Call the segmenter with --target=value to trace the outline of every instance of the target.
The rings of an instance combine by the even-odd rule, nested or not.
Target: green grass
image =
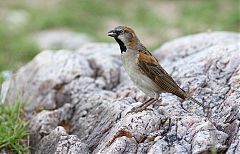
[[[212,145],[210,149],[211,154],[217,154],[217,150],[216,145]]]
[[[143,42],[153,39],[155,41],[147,46],[152,50],[158,47],[163,43],[174,38],[198,32],[204,32],[210,30],[214,31],[218,30],[225,31],[239,31],[240,16],[238,10],[239,0],[210,0],[199,0],[201,1],[191,0],[171,1],[177,9],[172,13],[177,15],[177,19],[167,19],[163,18],[163,14],[167,14],[171,13],[166,7],[164,13],[156,13],[151,5],[147,1],[141,0],[118,0],[112,1],[104,0],[98,1],[100,0],[62,0],[57,4],[46,6],[44,4],[50,2],[45,0],[36,5],[27,4],[27,2],[22,0],[9,0],[0,2],[0,10],[4,10],[2,7],[9,10],[25,10],[30,16],[29,22],[25,25],[19,28],[13,30],[9,25],[5,23],[0,13],[0,71],[7,69],[11,69],[15,70],[19,67],[33,58],[40,50],[32,40],[31,36],[36,33],[42,30],[57,28],[67,28],[73,31],[87,33],[98,41],[110,42],[112,40],[105,35],[110,26],[117,26],[109,24],[113,21],[120,24],[129,25],[133,27],[141,37],[145,35]],[[152,0],[158,6],[163,6],[168,1],[162,1]],[[178,34],[171,35],[172,29],[177,30]]]
[[[184,34],[188,34],[193,33],[200,32],[208,30],[215,30],[235,31],[239,31],[240,21],[240,15],[238,6],[239,6],[238,0],[229,0],[226,4],[226,1],[222,0],[215,0],[207,1],[203,0],[201,1],[191,1],[190,0],[188,4],[182,3],[181,6],[182,4],[181,9],[182,7],[181,13],[184,18],[180,19],[178,22],[178,26],[180,27]]]
[[[11,31],[8,26],[4,24],[0,24],[0,71],[7,69],[13,69],[17,68],[19,64],[29,61],[33,56],[37,54],[39,50],[37,46],[32,42],[30,38],[28,38],[28,35],[26,31],[22,31],[12,32]]]
[[[4,81],[4,78],[1,74],[0,77],[0,89],[1,91],[1,86]]]
[[[28,134],[26,130],[26,125],[28,124],[21,119],[23,108],[23,103],[19,101],[18,100],[15,104],[11,105],[1,104],[0,107],[0,149],[6,149],[11,151],[15,153],[24,153],[28,152],[27,138]]]

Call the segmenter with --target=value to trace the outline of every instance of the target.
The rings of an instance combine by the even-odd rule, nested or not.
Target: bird
[[[171,93],[179,97],[184,100],[189,100],[203,107],[203,104],[198,101],[192,97],[182,89],[178,85],[174,80],[164,69],[159,63],[157,59],[153,56],[141,42],[133,29],[127,26],[118,26],[108,32],[108,36],[113,37],[120,47],[122,63],[125,70],[135,85],[144,93],[150,98],[144,102],[139,106],[132,109],[131,112],[140,112],[146,109],[150,105],[158,101],[161,93]]]

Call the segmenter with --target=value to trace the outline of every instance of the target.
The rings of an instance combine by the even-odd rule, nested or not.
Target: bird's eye
[[[123,30],[120,30],[120,33],[123,33]]]

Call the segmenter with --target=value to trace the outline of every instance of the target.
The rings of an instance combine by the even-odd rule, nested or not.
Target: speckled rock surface
[[[64,128],[60,126],[59,126],[54,129],[54,131],[53,129],[49,135],[43,137],[39,144],[40,145],[37,149],[36,153],[39,154],[46,153],[65,154],[67,153],[72,154],[87,154],[89,153],[89,149],[88,149],[86,144],[82,143],[81,142],[79,138],[75,135],[69,135],[66,133]]]
[[[117,45],[98,43],[87,44],[76,51],[45,51],[36,56],[30,63],[20,69],[12,80],[6,98],[10,102],[18,95],[26,101],[26,111],[30,122],[29,129],[32,133],[31,140],[32,152],[41,153],[111,153],[115,154],[130,153],[147,154],[170,153],[192,153],[196,154],[209,153],[214,150],[220,153],[232,153],[240,151],[239,131],[240,119],[239,107],[240,103],[240,35],[235,33],[218,32],[203,33],[178,39],[167,43],[158,49],[154,53],[163,67],[169,72],[182,88],[190,93],[198,100],[210,108],[204,112],[202,108],[188,101],[184,101],[170,94],[162,94],[162,101],[151,106],[144,112],[126,114],[131,108],[141,104],[146,98],[143,93],[138,90],[129,79],[122,67],[120,57],[120,52]]]

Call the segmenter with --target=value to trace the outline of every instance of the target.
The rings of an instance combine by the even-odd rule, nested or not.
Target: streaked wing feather
[[[180,88],[169,74],[157,63],[150,63],[147,61],[143,59],[144,60],[139,59],[139,63],[138,64],[141,70],[150,78],[163,90],[167,92],[173,93],[174,94],[182,98],[185,98],[185,92]],[[145,55],[149,57],[147,58],[151,58],[153,59],[154,57],[147,55]],[[157,61],[156,58],[155,60]],[[145,59],[147,59],[146,57]]]

